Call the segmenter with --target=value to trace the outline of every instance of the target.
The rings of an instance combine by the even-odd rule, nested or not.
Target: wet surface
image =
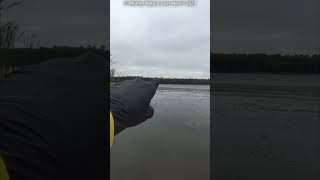
[[[320,75],[292,75],[240,74],[215,74],[211,93],[211,124],[213,128],[211,133],[212,151],[212,169],[214,180],[230,180],[244,179],[248,180],[291,179],[320,179],[320,99],[319,93]],[[154,118],[139,127],[128,129],[116,138],[116,143],[112,150],[111,176],[113,180],[136,179],[209,179],[209,173],[209,121],[209,88],[204,86],[189,86],[161,85],[152,103],[156,110]]]
[[[126,130],[115,138],[115,143],[111,151],[111,180],[117,180],[137,179],[142,180],[190,180],[199,179],[208,180],[210,172],[210,107],[210,91],[209,86],[179,85],[160,85],[156,94],[151,103],[155,110],[154,117],[148,121],[137,127],[131,128]]]
[[[320,179],[320,122],[319,75],[265,75],[261,74],[257,75],[249,74],[215,74],[211,99],[212,105],[213,135],[211,139],[213,143],[213,164],[212,168],[215,179],[219,180],[240,179],[254,180],[259,179]]]

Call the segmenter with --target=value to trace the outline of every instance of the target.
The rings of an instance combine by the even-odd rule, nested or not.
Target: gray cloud
[[[184,7],[174,7],[138,8],[126,7],[122,5],[123,0],[111,0],[111,9],[111,52],[117,62],[115,65],[119,75],[139,75],[155,77],[209,78],[209,46],[210,42],[209,15],[209,0],[198,0],[198,5],[192,8]],[[23,4],[15,8],[9,12],[8,18],[17,22],[26,33],[35,34],[41,45],[46,46],[62,45],[71,46],[101,45],[108,43],[108,30],[107,23],[109,19],[107,16],[107,7],[108,1],[92,0],[93,1],[81,0],[58,0],[54,1],[44,0],[25,0]]]
[[[111,0],[111,53],[115,58],[116,64],[113,65],[117,70],[119,75],[134,75],[154,77],[168,77],[191,78],[209,78],[210,48],[210,41],[209,0],[199,0],[197,7],[165,7],[167,8],[159,7],[127,7],[123,6],[122,1]]]
[[[105,45],[107,41],[109,27],[107,27],[107,22],[108,18],[106,8],[107,10],[107,1],[93,0],[88,1],[86,0],[57,0],[53,1],[47,0],[25,0],[22,4],[9,11],[7,19],[13,20],[20,24],[23,30],[27,33],[36,35],[42,46],[65,45],[70,46]]]
[[[212,13],[213,17],[212,32],[213,36],[212,43],[212,47],[215,52],[233,52],[264,53],[283,53],[294,54],[301,53],[308,54],[319,53],[320,47],[320,12],[318,8],[320,7],[320,1],[316,0],[264,0],[260,1],[252,0],[244,0],[240,1],[234,0],[216,0],[212,6]]]

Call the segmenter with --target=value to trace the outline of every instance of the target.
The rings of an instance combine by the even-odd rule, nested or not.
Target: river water
[[[320,75],[309,74],[303,75],[249,74],[214,74],[211,78],[212,82],[211,97],[211,122],[209,121],[210,94],[208,86],[161,85],[152,102],[156,112],[152,119],[140,126],[129,129],[117,136],[111,152],[111,174],[112,180],[140,179],[145,180],[182,180],[209,179],[210,146],[210,139],[213,145],[211,156],[212,160],[211,172],[214,178],[218,180],[240,179],[253,180],[288,179],[292,180],[309,179],[320,179]],[[214,135],[210,138],[210,123],[213,128],[211,134]]]
[[[111,180],[126,180],[130,179],[149,180],[193,180],[198,179],[205,180],[209,180],[210,170],[210,87],[203,85],[160,85],[156,94],[151,103],[155,110],[154,117],[141,125],[126,130],[115,137],[115,142],[111,150]]]
[[[261,74],[214,74],[211,78],[213,81],[213,88],[211,98],[213,136],[210,138],[213,143],[213,151],[212,156],[213,160],[212,169],[214,179],[218,180],[227,179],[225,180],[234,179],[256,180],[287,179],[293,180],[308,179],[320,179],[320,75],[312,74],[297,75]]]

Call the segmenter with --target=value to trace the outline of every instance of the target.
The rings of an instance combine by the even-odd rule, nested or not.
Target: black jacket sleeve
[[[76,58],[60,58],[48,61],[41,64],[25,67],[21,70],[10,75],[8,79],[0,81],[0,154],[5,157],[11,180],[20,179],[30,179],[34,180],[47,179],[108,179],[107,170],[109,166],[109,140],[108,136],[109,126],[108,117],[109,113],[108,106],[108,78],[107,59],[97,55],[89,53]]]

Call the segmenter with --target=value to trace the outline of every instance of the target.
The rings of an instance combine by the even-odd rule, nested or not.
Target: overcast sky
[[[210,9],[209,0],[198,0],[196,6],[192,7],[132,7],[124,6],[122,0],[110,0],[111,15],[110,19],[111,31],[111,52],[116,62],[113,66],[117,69],[117,75],[122,76],[131,75],[153,77],[188,78],[209,78],[210,70]]]
[[[63,45],[68,46],[106,45],[108,31],[107,22],[108,18],[106,9],[108,2],[104,0],[29,0],[24,0],[24,2],[6,13],[6,18],[14,21],[20,25],[23,31],[29,35],[34,33],[39,41],[40,39],[40,45],[43,46]]]
[[[213,38],[212,47],[215,52],[229,52],[265,53],[272,54],[276,53],[289,54],[312,54],[320,52],[320,0],[216,0],[213,1],[211,10],[213,14],[212,34]]]
[[[140,75],[144,76],[205,78],[209,77],[209,0],[197,0],[198,4],[194,7],[158,7],[154,8],[136,7],[125,7],[122,0],[111,0],[111,52],[116,62],[115,66],[118,71],[118,75]],[[212,19],[211,34],[211,43],[213,52],[240,53],[265,53],[272,54],[276,53],[289,54],[310,54],[319,53],[320,49],[320,0],[213,0],[211,4]],[[25,0],[23,4],[15,8],[6,15],[8,19],[16,21],[27,34],[35,34],[42,46],[64,45],[71,46],[102,45],[106,44],[109,31],[107,24],[109,19],[106,7],[109,1],[101,0],[54,0]]]

